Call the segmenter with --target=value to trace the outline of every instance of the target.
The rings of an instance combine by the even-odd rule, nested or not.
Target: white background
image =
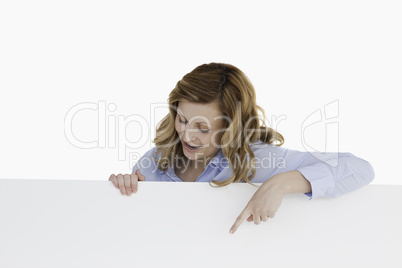
[[[151,108],[167,102],[167,98],[177,81],[200,64],[212,62],[230,63],[243,70],[255,86],[258,104],[264,108],[269,122],[275,117],[286,118],[273,125],[285,138],[284,147],[304,151],[309,150],[306,144],[315,150],[349,152],[370,162],[377,174],[373,184],[402,184],[396,151],[401,150],[400,99],[397,93],[401,90],[402,58],[401,47],[402,9],[399,1],[165,1],[4,1],[0,3],[0,178],[65,179],[108,180],[111,173],[130,173],[136,158],[151,148],[156,124],[168,110]],[[103,104],[110,108],[98,129],[98,110],[83,110],[75,114],[71,127],[76,138],[82,141],[101,141],[95,148],[85,149],[73,145],[65,135],[65,119],[73,107],[82,103]],[[328,121],[323,120],[306,128],[305,121],[323,110],[326,105],[334,117]],[[136,148],[118,148],[111,143],[115,135],[117,144],[136,144]],[[144,117],[137,123],[128,119]]]

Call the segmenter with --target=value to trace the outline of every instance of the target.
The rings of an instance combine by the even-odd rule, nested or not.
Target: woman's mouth
[[[189,151],[193,152],[199,149],[200,148],[202,147],[200,146],[191,146],[185,142],[183,140],[184,146],[188,151]]]

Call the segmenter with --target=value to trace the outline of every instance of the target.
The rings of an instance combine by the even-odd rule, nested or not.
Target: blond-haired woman
[[[321,196],[335,197],[368,184],[374,179],[374,171],[370,163],[349,153],[324,153],[304,152],[283,148],[284,138],[280,133],[265,125],[265,114],[263,109],[257,105],[254,87],[245,74],[239,69],[231,64],[217,63],[211,63],[198,66],[179,81],[169,95],[169,112],[157,127],[154,147],[147,152],[134,166],[132,174],[112,174],[109,179],[124,194],[129,195],[137,191],[138,181],[209,182],[212,187],[222,187],[234,182],[262,183],[229,231],[233,234],[245,219],[256,224],[274,217],[285,194],[294,193],[304,193],[312,199]]]

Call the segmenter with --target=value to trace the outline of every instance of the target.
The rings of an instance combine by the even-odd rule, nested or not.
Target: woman
[[[321,196],[335,197],[368,184],[374,179],[374,171],[370,163],[349,153],[325,153],[301,152],[280,147],[284,142],[283,135],[265,125],[265,114],[263,109],[257,105],[254,87],[244,73],[233,65],[220,63],[212,63],[199,66],[183,77],[169,95],[170,112],[161,122],[156,129],[155,147],[151,149],[134,165],[132,174],[112,174],[109,179],[124,194],[129,195],[137,191],[138,181],[175,181],[210,182],[222,187],[234,182],[262,183],[229,231],[233,234],[245,219],[256,224],[274,217],[285,194],[294,193],[304,193],[312,199]],[[263,118],[257,114],[259,109]]]

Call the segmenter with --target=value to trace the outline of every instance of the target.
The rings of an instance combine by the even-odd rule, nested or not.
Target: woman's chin
[[[196,155],[192,153],[190,153],[185,150],[183,151],[185,152],[183,152],[186,157],[191,160],[195,160]]]

